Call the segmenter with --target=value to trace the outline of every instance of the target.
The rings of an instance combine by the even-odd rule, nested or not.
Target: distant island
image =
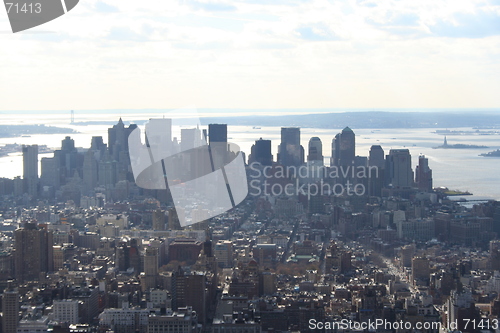
[[[15,143],[13,144],[7,144],[4,146],[0,146],[0,157],[6,156],[12,153],[18,153],[22,151],[22,145]],[[54,150],[50,148],[45,145],[38,145],[38,153],[42,154],[47,153],[53,153]]]
[[[500,149],[498,149],[497,150],[490,152],[481,154],[478,156],[489,157],[500,157]]]
[[[447,130],[449,129],[443,130],[436,130],[434,133],[442,135],[499,135],[500,131],[496,130],[482,131],[477,128],[474,128],[476,129],[472,131],[464,130]]]
[[[446,136],[445,136],[443,145],[435,147],[432,148],[435,149],[477,149],[490,148],[487,146],[480,145],[460,144],[449,144],[448,145]]]
[[[0,125],[0,138],[17,137],[27,137],[31,135],[40,134],[69,134],[78,133],[78,132],[70,128],[47,126],[43,124],[28,124],[26,125]]]

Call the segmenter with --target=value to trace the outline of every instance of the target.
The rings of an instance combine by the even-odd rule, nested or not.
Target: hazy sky
[[[321,108],[500,107],[500,0],[469,1],[453,0],[363,0],[330,1],[322,0],[223,0],[219,1],[193,0],[168,1],[164,0],[81,0],[77,7],[62,17],[23,33],[11,34],[5,10],[0,10],[0,110],[142,108],[176,108],[186,106],[221,108]]]

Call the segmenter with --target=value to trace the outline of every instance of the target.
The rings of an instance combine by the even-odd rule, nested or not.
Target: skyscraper
[[[181,129],[181,141],[180,145],[181,147],[181,151],[184,151],[200,146],[202,142],[201,136],[201,132],[199,128],[185,128]]]
[[[355,159],[355,135],[353,131],[349,127],[345,127],[340,134],[339,150],[338,154],[339,160],[339,165],[344,166],[352,166]]]
[[[279,146],[278,153],[278,162],[285,166],[299,166],[304,163],[304,150],[300,143],[300,128],[292,127],[287,128],[283,127],[281,130],[281,142]]]
[[[334,166],[338,165],[339,160],[340,144],[340,133],[338,133],[332,140],[331,147],[331,151],[330,166]]]
[[[370,149],[368,165],[369,165],[368,172],[369,170],[369,179],[368,183],[369,187],[369,194],[372,196],[376,196],[381,197],[382,189],[384,185],[385,171],[385,157],[383,148],[379,145],[373,145]]]
[[[144,291],[148,290],[157,286],[158,269],[159,264],[158,253],[158,249],[154,247],[148,247],[145,249],[144,260],[144,276],[140,278],[143,279],[142,283]]]
[[[308,147],[308,153],[307,160],[308,162],[315,161],[320,161],[322,165],[323,164],[323,160],[322,145],[321,139],[318,137],[312,137],[309,142]]]
[[[2,333],[17,333],[17,329],[19,320],[19,293],[17,289],[13,287],[13,281],[9,281],[8,286],[3,293],[2,298],[2,313],[3,311],[2,320]]]
[[[255,141],[254,145],[252,145],[251,152],[249,159],[249,164],[256,162],[260,163],[264,166],[268,166],[272,165],[273,160],[273,156],[271,153],[271,140],[264,140],[261,138]]]
[[[97,186],[98,180],[98,163],[95,157],[95,152],[90,148],[86,153],[84,158],[83,169],[83,177],[84,191],[87,193],[93,190]]]
[[[38,192],[38,145],[22,145],[23,161],[23,174],[24,188],[25,192],[31,195],[35,196]]]
[[[227,143],[227,124],[209,124],[209,130],[208,134],[209,138],[209,144],[216,143],[214,142],[221,143]]]
[[[40,229],[35,223],[26,223],[23,228],[18,229],[14,232],[15,240],[15,260],[16,280],[21,283],[28,281],[38,280],[41,273],[45,273],[53,270],[53,241],[52,232],[44,229]]]
[[[57,190],[60,185],[60,165],[58,159],[55,157],[43,157],[41,160],[41,175],[40,182],[41,186],[50,186]]]
[[[387,158],[387,165],[386,172],[387,180],[388,184],[392,184],[392,188],[407,188],[413,186],[413,172],[411,166],[411,157],[410,153],[408,149],[391,149]]]
[[[209,146],[211,153],[211,160],[215,169],[223,167],[229,160],[227,136],[227,124],[209,124],[208,136],[209,138]]]
[[[379,145],[372,145],[370,149],[369,156],[369,166],[375,166],[378,168],[385,168],[385,159],[384,152],[383,148]]]
[[[415,173],[415,183],[419,190],[428,192],[432,191],[432,171],[428,165],[428,158],[425,157],[425,155],[419,155],[419,163],[416,168]]]

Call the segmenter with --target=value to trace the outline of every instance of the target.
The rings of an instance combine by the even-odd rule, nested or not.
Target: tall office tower
[[[287,128],[283,127],[281,130],[281,142],[278,149],[278,162],[284,166],[301,166],[304,162],[304,150],[300,143],[300,128]]]
[[[94,150],[101,150],[106,147],[106,144],[104,144],[102,136],[93,136],[91,139],[91,149]]]
[[[40,183],[42,187],[47,186],[53,187],[56,191],[60,186],[60,167],[58,159],[55,157],[43,157],[41,160],[41,174]]]
[[[379,145],[372,145],[370,149],[369,156],[369,166],[374,166],[381,169],[385,168],[385,157],[383,148]]]
[[[164,211],[159,208],[155,210],[154,210],[152,214],[152,224],[153,230],[165,230],[167,217]]]
[[[83,178],[84,190],[85,194],[86,194],[93,190],[97,186],[98,182],[98,163],[96,159],[94,151],[90,148],[86,153],[84,158],[83,167]]]
[[[338,133],[332,140],[331,147],[331,151],[330,166],[334,166],[338,165],[340,148],[340,133]]]
[[[169,208],[168,211],[168,230],[181,230],[182,228],[180,225],[180,221],[176,210],[175,208]]]
[[[432,171],[428,165],[428,158],[425,157],[425,155],[419,155],[419,162],[416,168],[415,173],[415,183],[418,189],[427,192],[431,192],[433,184],[432,175]]]
[[[61,142],[61,149],[54,152],[54,157],[59,163],[60,175],[61,183],[63,186],[66,182],[66,180],[72,178],[77,167],[78,161],[78,153],[75,147],[74,140],[68,136],[63,140]]]
[[[251,154],[249,157],[249,164],[257,162],[264,166],[271,166],[273,161],[273,156],[271,153],[271,140],[264,140],[261,138],[255,141],[254,145],[252,145],[251,150]]]
[[[198,321],[201,323],[205,323],[207,313],[208,291],[206,287],[208,283],[206,273],[198,272],[192,272],[188,274],[185,273],[180,266],[178,270],[173,272],[171,280],[172,305],[172,309],[176,310],[181,307],[190,306],[195,310],[198,315]]]
[[[489,251],[490,269],[493,270],[500,270],[500,240],[491,240],[489,244]]]
[[[200,146],[202,144],[201,133],[200,129],[198,128],[188,128],[184,129],[181,129],[181,144],[180,142],[181,151],[186,151],[193,148]]]
[[[133,130],[137,128],[137,124],[130,124],[127,129],[124,124],[121,118],[120,118],[117,124],[112,127],[113,128],[108,128],[108,149],[110,154],[116,162],[120,160],[120,152],[128,152],[128,136]]]
[[[413,174],[411,162],[411,157],[410,153],[408,149],[391,149],[386,159],[386,176],[388,184],[392,184],[392,188],[407,188],[413,186]]]
[[[209,139],[209,144],[216,143],[214,142],[221,143],[227,143],[227,124],[209,124],[209,129],[208,133]]]
[[[98,185],[109,186],[115,185],[117,180],[116,173],[116,162],[112,160],[112,158],[107,150],[103,157],[98,164]]]
[[[172,131],[172,120],[167,118],[162,118],[158,119],[149,119],[149,120],[145,127],[147,144],[150,148],[154,156],[165,156],[165,151],[169,154],[173,154]]]
[[[340,134],[339,149],[338,158],[339,156],[339,165],[344,166],[349,166],[353,165],[355,158],[355,135],[353,131],[349,127],[345,127]]]
[[[26,223],[23,228],[18,229],[14,232],[15,240],[15,261],[16,279],[20,284],[28,281],[38,280],[41,273],[46,273],[53,270],[53,232],[38,228],[35,223]]]
[[[74,151],[75,149],[75,144],[73,139],[72,139],[68,136],[66,136],[61,142],[61,150],[66,151]]]
[[[23,161],[23,173],[24,191],[29,194],[35,196],[38,192],[38,145],[22,145]]]
[[[158,248],[152,247],[146,247],[144,255],[144,275],[141,279],[143,290],[146,291],[156,287],[157,286],[158,270],[159,263]]]
[[[104,144],[102,136],[93,136],[91,140],[91,145],[90,149],[94,152],[97,159],[98,161],[102,157],[107,149],[107,145],[105,144]]]
[[[309,142],[308,147],[308,153],[307,160],[308,162],[313,161],[320,161],[322,166],[323,162],[322,143],[320,138],[318,137],[312,137]]]
[[[19,293],[17,289],[13,285],[13,281],[9,281],[7,287],[4,291],[2,297],[2,313],[3,311],[2,320],[2,333],[17,333],[17,329],[19,320]]]
[[[381,197],[382,189],[384,185],[385,173],[385,158],[384,151],[380,145],[372,145],[370,149],[369,156],[368,167],[368,184],[369,186],[368,191],[369,195],[374,196]]]
[[[209,124],[209,132],[208,130],[209,144],[213,163],[215,170],[223,166],[228,162],[229,156],[228,152],[227,131],[227,124]]]
[[[108,148],[112,156],[117,156],[119,152],[125,148],[126,140],[125,130],[125,126],[120,116],[118,123],[111,128],[108,128]]]

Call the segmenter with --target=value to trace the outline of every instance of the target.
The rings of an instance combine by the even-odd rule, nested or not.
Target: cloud
[[[176,48],[192,50],[208,50],[223,49],[227,49],[231,47],[231,44],[227,42],[222,42],[212,41],[214,42],[200,43],[189,43],[185,42],[173,43],[173,46]]]
[[[300,27],[295,30],[295,31],[301,39],[309,41],[335,41],[340,40],[339,36],[338,36],[328,28],[325,24],[321,23],[315,23],[317,24],[312,24]]]
[[[188,5],[191,8],[195,10],[201,10],[209,12],[231,11],[235,11],[237,8],[233,5],[228,3],[211,1],[186,0],[183,2]]]
[[[444,20],[438,21],[438,23],[429,27],[431,32],[435,35],[444,37],[461,38],[482,38],[491,36],[500,35],[500,17],[497,13],[491,12],[480,11],[474,14],[470,13],[456,13],[451,20]]]
[[[418,26],[419,24],[419,17],[417,14],[409,12],[407,13],[399,13],[389,12],[385,16],[374,18],[367,18],[366,21],[369,24],[381,28],[389,28],[397,26],[398,27],[405,26],[403,27]]]
[[[116,41],[128,41],[143,42],[148,40],[148,37],[145,36],[134,31],[127,27],[113,27],[110,31],[106,38],[106,39]]]
[[[97,1],[94,7],[94,10],[101,13],[114,13],[119,12],[118,8],[114,6],[108,4],[102,1]]]

